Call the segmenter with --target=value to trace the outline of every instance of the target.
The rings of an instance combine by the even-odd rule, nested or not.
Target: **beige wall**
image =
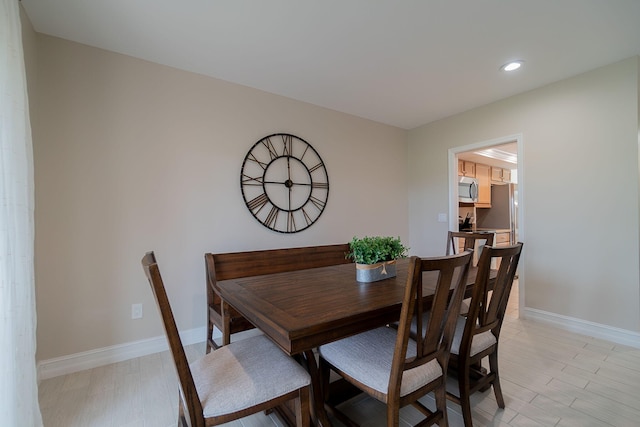
[[[158,316],[138,262],[144,252],[153,249],[157,252],[181,330],[205,326],[203,253],[345,242],[354,235],[375,234],[400,235],[417,255],[441,255],[448,224],[437,222],[438,213],[449,211],[447,150],[508,135],[522,134],[524,142],[522,194],[524,199],[525,250],[521,266],[528,308],[633,331],[640,331],[638,166],[640,76],[637,57],[419,128],[409,132],[236,85],[33,33],[27,19],[22,20],[32,117],[36,187],[36,276],[38,323],[38,361],[162,335]],[[259,138],[271,132],[291,132],[308,140],[323,155],[331,179],[330,203],[318,223],[298,235],[280,235],[261,227],[246,210],[238,186],[240,164],[250,146]],[[144,303],[144,319],[130,320],[131,303]]]
[[[521,268],[525,289],[525,304],[527,308],[631,331],[640,331],[639,231],[638,186],[638,80],[639,58],[636,57],[412,130],[408,135],[410,246],[419,254],[436,254],[442,252],[447,224],[437,222],[437,213],[448,212],[448,149],[517,134],[523,135],[522,178],[519,187],[523,200],[525,243]]]
[[[36,273],[38,324],[38,360],[43,360],[162,335],[159,318],[139,261],[147,249],[156,251],[180,329],[205,327],[204,253],[338,243],[350,240],[354,235],[379,234],[399,236],[408,241],[408,221],[406,163],[406,131],[233,84],[50,37],[38,35],[38,65],[37,118],[34,124],[36,199]],[[328,205],[317,223],[301,233],[288,235],[273,232],[260,225],[246,209],[239,187],[240,167],[248,149],[260,138],[274,132],[290,132],[305,139],[314,146],[326,162],[331,186]],[[140,321],[131,319],[131,303],[143,303],[144,317]]]

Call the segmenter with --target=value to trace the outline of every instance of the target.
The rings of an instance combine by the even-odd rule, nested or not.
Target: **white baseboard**
[[[165,335],[156,337],[108,347],[88,351],[38,362],[38,381],[54,377],[110,364],[167,350],[168,346]],[[522,317],[529,320],[550,324],[564,330],[589,336],[640,349],[640,333],[613,327],[531,308],[524,308]],[[180,332],[183,345],[189,345],[203,342],[206,335],[206,327],[202,327]],[[221,338],[220,332],[215,328],[214,338]]]
[[[531,308],[524,308],[523,318],[543,323],[550,324],[564,330],[613,342],[614,343],[636,348],[640,348],[640,333],[632,331],[596,323]]]
[[[41,361],[37,363],[38,381],[105,365],[168,350],[168,344],[165,334],[156,337],[92,350],[60,357]],[[206,335],[206,328],[202,327],[180,332],[180,336],[184,346],[203,342]],[[220,331],[214,330],[214,338],[220,338]]]

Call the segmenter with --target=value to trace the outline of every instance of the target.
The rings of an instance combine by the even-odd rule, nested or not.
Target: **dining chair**
[[[381,327],[320,346],[318,350],[321,382],[328,412],[349,426],[357,425],[331,403],[329,378],[332,370],[345,380],[374,398],[386,404],[387,426],[399,426],[399,416],[400,408],[411,404],[426,417],[419,425],[430,425],[437,423],[441,426],[447,426],[446,393],[446,380],[448,359],[459,308],[464,293],[472,252],[468,251],[461,254],[434,258],[410,257],[409,270],[397,329],[389,327]],[[426,308],[423,303],[422,273],[438,275],[428,323],[419,322],[420,332],[415,341],[409,337],[413,316],[421,319]],[[431,392],[435,393],[436,409],[432,411],[417,400]]]
[[[213,338],[214,327],[218,329],[222,334],[221,346],[231,343],[231,335],[252,329],[255,327],[232,307],[223,301],[217,291],[217,282],[223,280],[313,268],[342,264],[352,262],[345,257],[349,250],[349,244],[339,244],[239,252],[221,253],[204,253],[206,278],[208,322],[207,337],[207,353],[220,347]]]
[[[303,367],[287,355],[264,335],[259,335],[236,342],[208,354],[190,364],[187,360],[154,253],[149,251],[142,259],[142,264],[156,301],[163,323],[178,376],[179,392],[179,414],[178,425],[195,427],[219,425],[293,401],[297,427],[308,427],[310,420],[309,396],[310,390],[310,376]]]
[[[472,266],[476,266],[482,250],[486,246],[493,246],[495,234],[491,232],[484,232],[480,231],[472,232],[463,231],[459,232],[452,231],[448,231],[447,244],[445,255],[457,254],[459,248],[458,239],[463,239],[463,250],[474,250],[474,253],[472,261]],[[466,315],[471,300],[467,298],[462,301],[460,312],[461,315]]]
[[[523,245],[524,243],[503,247],[485,247],[478,262],[478,270],[467,315],[458,319],[452,344],[448,370],[457,377],[458,393],[449,390],[446,398],[461,405],[465,427],[472,427],[470,396],[478,390],[483,391],[493,386],[496,402],[500,408],[504,408],[505,404],[501,389],[498,366],[498,347],[500,331],[504,318],[509,297]],[[492,260],[499,260],[497,275],[494,280],[490,280]],[[487,356],[489,361],[489,371],[482,367],[481,362]]]
[[[481,252],[476,247],[476,242],[480,241],[484,241],[484,246],[493,246],[494,240],[494,233],[490,232],[466,232],[462,231],[458,232],[454,231],[448,231],[446,251],[446,255],[455,254],[458,252],[458,245],[456,239],[464,239],[463,250],[472,249],[476,251],[476,256],[479,257]]]

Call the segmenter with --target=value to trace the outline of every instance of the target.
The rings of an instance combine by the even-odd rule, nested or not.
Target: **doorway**
[[[458,161],[461,160],[471,164],[480,164],[484,174],[487,169],[494,175],[489,178],[490,182],[497,193],[504,193],[505,187],[509,186],[512,198],[510,202],[513,210],[511,218],[508,222],[510,229],[513,224],[513,229],[510,240],[515,242],[524,240],[523,203],[524,176],[523,165],[523,138],[521,134],[517,134],[449,149],[449,230],[458,230],[459,226],[460,212],[464,213],[464,217],[472,215],[474,221],[486,221],[489,228],[499,228],[485,219],[495,217],[495,202],[489,205],[480,203],[472,204],[465,203],[461,205],[458,198]],[[524,278],[519,267],[518,278],[514,283],[509,303],[511,316],[518,317],[524,306]],[[500,169],[510,174],[509,178],[504,178],[502,182],[497,182],[500,178],[496,175]]]

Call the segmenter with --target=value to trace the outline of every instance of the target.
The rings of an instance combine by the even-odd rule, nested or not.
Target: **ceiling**
[[[512,170],[518,168],[517,159],[517,142],[511,142],[513,143],[502,144],[471,151],[460,153],[457,156],[458,159],[466,160],[491,166],[509,169]],[[508,161],[504,161],[499,155],[509,154],[513,155],[514,162]]]
[[[22,0],[22,4],[36,31],[169,66],[210,76],[405,129],[409,129],[640,54],[640,0],[397,0],[326,0],[318,1],[279,0]],[[501,65],[513,59],[525,60],[525,66],[510,74],[498,70]]]

